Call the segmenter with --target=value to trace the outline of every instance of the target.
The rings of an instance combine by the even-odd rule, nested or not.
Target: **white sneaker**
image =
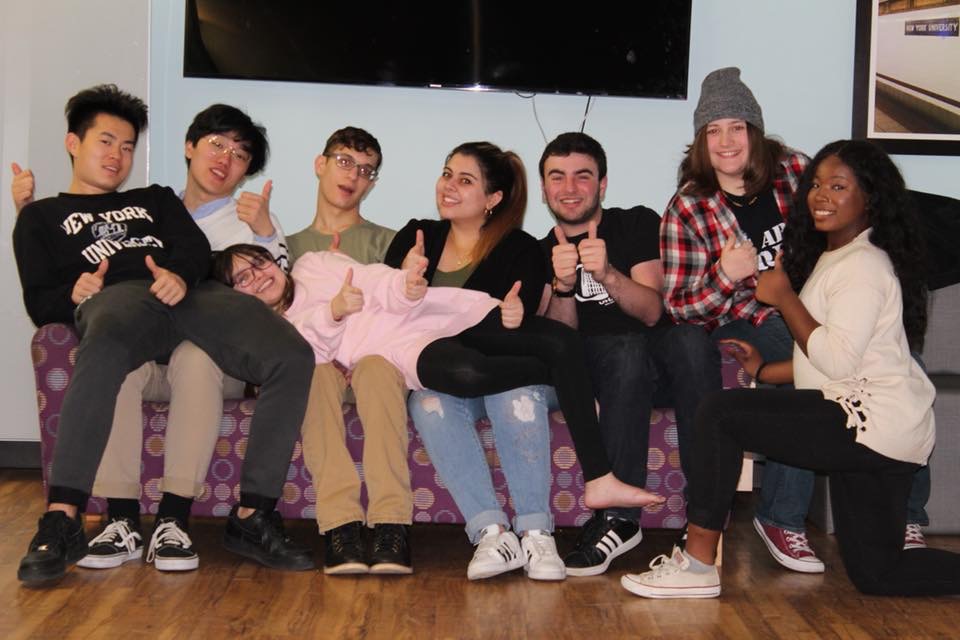
[[[649,564],[651,571],[640,574],[627,574],[621,578],[621,585],[630,592],[643,597],[663,599],[684,598],[704,598],[719,597],[721,589],[719,575],[715,565],[710,572],[696,573],[688,571],[690,561],[677,546],[674,546],[671,556],[660,555]]]
[[[927,547],[926,541],[920,525],[915,523],[907,523],[905,530],[905,540],[903,550],[918,549]]]
[[[524,569],[527,577],[536,580],[563,580],[566,576],[566,568],[557,551],[555,540],[550,533],[540,530],[528,530],[521,541],[521,546],[526,558]]]
[[[494,524],[485,528],[472,559],[468,566],[467,577],[471,580],[486,579],[522,567],[527,561],[516,535],[511,531],[500,531],[499,525]]]
[[[177,519],[171,517],[160,519],[157,523],[149,544],[145,561],[149,563],[153,562],[157,569],[163,571],[184,571],[197,569],[199,565],[199,559],[192,546],[192,541]]]
[[[102,569],[119,567],[125,562],[138,559],[142,556],[143,550],[142,537],[131,520],[123,517],[112,519],[100,534],[95,537],[89,542],[87,555],[77,562],[77,566],[88,568]]]

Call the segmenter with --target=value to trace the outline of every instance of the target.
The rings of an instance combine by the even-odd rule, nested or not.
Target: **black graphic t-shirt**
[[[62,194],[26,205],[18,217],[14,230],[14,250],[28,314],[37,326],[52,322],[72,322],[75,305],[71,299],[73,287],[83,272],[95,272],[103,258],[108,260],[104,281],[105,286],[128,280],[152,280],[153,276],[144,260],[149,254],[158,265],[180,275],[189,288],[206,276],[209,268],[210,245],[174,192],[168,188],[153,185],[145,188],[99,195]]]
[[[629,278],[632,267],[643,262],[659,259],[659,234],[660,216],[648,207],[638,206],[627,210],[618,208],[604,209],[597,232],[598,238],[605,240],[609,264]],[[588,335],[605,335],[634,332],[642,333],[650,330],[642,321],[624,313],[602,284],[598,282],[578,264],[575,291],[579,330]],[[550,279],[554,276],[551,259],[553,247],[558,243],[552,230],[541,241],[547,262]],[[587,234],[567,238],[572,243],[576,244],[586,238]],[[664,314],[659,322],[669,322]]]
[[[773,267],[776,255],[780,250],[785,223],[777,206],[772,189],[768,189],[755,196],[737,196],[724,192],[724,196],[728,201],[741,229],[751,241],[757,250],[758,268],[760,272]]]

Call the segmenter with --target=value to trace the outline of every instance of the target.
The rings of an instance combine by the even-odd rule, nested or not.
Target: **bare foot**
[[[605,475],[590,481],[586,482],[584,500],[586,506],[592,509],[599,509],[611,507],[642,507],[665,502],[665,498],[625,483],[619,480],[611,472]]]

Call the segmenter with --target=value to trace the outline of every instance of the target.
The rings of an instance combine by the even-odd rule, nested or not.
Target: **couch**
[[[50,324],[38,329],[32,340],[32,357],[35,369],[40,423],[42,471],[45,490],[63,397],[73,369],[78,341],[73,327],[63,324]],[[200,516],[225,516],[238,497],[240,472],[252,415],[256,404],[254,400],[224,401],[219,437],[202,494],[194,503],[193,514]],[[654,409],[651,418],[647,488],[667,498],[662,506],[644,509],[642,527],[677,529],[685,525],[685,506],[682,490],[686,482],[680,468],[675,419],[671,408]],[[583,478],[562,414],[555,412],[551,416],[551,465],[552,469],[551,506],[558,526],[581,526],[591,515],[583,503]],[[413,522],[463,523],[463,518],[434,468],[412,423],[408,423],[409,437],[409,462],[414,499]],[[167,403],[145,402],[143,408],[144,446],[142,456],[142,484],[141,506],[144,513],[155,513],[160,499],[159,483],[163,467],[164,434],[167,417]],[[295,448],[278,508],[285,518],[315,518],[315,498],[309,473],[304,464],[300,442]],[[512,515],[505,479],[499,467],[490,424],[484,420],[476,424],[491,467],[495,489],[508,514]],[[353,404],[345,404],[343,408],[347,431],[347,445],[361,474],[362,427]],[[749,379],[734,359],[724,356],[723,373],[725,387],[747,386]],[[88,513],[105,513],[106,501],[94,496],[88,506]]]

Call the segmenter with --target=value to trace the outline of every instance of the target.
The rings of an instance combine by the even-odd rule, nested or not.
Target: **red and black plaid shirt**
[[[757,326],[775,310],[755,300],[756,278],[751,277],[739,282],[732,281],[721,271],[719,258],[726,239],[731,233],[745,240],[734,213],[721,191],[707,198],[684,196],[678,191],[671,200],[662,218],[660,230],[660,247],[664,270],[665,309],[674,321],[703,325],[709,331],[735,320],[744,318]],[[810,160],[802,154],[791,151],[783,159],[773,183],[776,204],[784,220],[793,204],[793,198],[801,176]]]

